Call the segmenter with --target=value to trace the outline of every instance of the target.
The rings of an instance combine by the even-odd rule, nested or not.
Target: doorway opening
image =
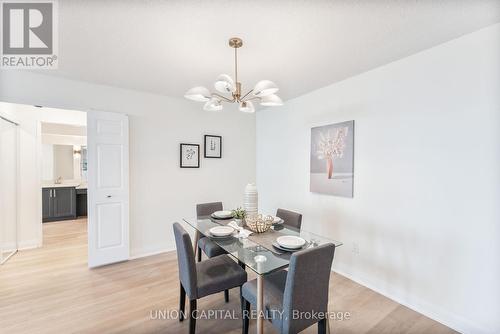
[[[72,123],[41,122],[41,145],[42,203],[42,223],[43,247],[81,246],[84,250],[87,244],[87,177],[88,173],[87,152],[87,136],[86,119],[72,111],[67,111],[66,119]],[[66,112],[61,110],[60,114]]]
[[[0,102],[0,118],[12,121],[0,123],[0,166],[1,172],[0,202],[2,206],[0,221],[0,262],[5,262],[6,257],[11,257],[15,251],[36,248],[72,246],[81,248],[83,257],[87,258],[87,151],[86,112],[48,108]]]

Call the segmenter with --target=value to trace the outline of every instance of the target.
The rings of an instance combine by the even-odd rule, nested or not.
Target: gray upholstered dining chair
[[[326,315],[328,303],[328,294],[331,269],[335,248],[333,244],[329,243],[320,246],[303,250],[292,254],[288,272],[283,270],[264,276],[264,290],[263,303],[266,316],[279,331],[283,334],[297,333],[318,322],[318,333],[322,334],[326,333],[327,322],[325,318],[318,320],[307,316],[297,317],[295,312],[315,312]],[[242,307],[242,315],[249,314],[250,304],[256,304],[256,294],[257,284],[255,279],[244,284],[241,291]],[[243,333],[248,334],[249,318],[243,316]]]
[[[185,300],[187,295],[190,301],[190,308],[188,313],[189,319],[189,334],[195,334],[196,319],[193,315],[197,307],[197,299],[229,289],[242,286],[247,280],[247,273],[227,255],[216,256],[201,262],[196,263],[190,237],[183,227],[178,223],[174,223],[173,228],[175,236],[177,251],[180,285],[180,316],[179,321],[184,321]]]
[[[214,242],[207,237],[201,236],[196,242],[198,249],[197,253],[198,255],[197,261],[201,263],[202,257],[202,251],[210,258],[224,254],[228,253],[220,247]],[[223,206],[222,202],[213,202],[209,203],[204,203],[196,205],[197,218],[204,217],[208,217],[214,212],[223,210]],[[224,293],[225,302],[229,302],[229,291],[226,290]]]
[[[196,241],[198,249],[198,262],[200,262],[202,258],[202,250],[209,258],[227,253],[224,250],[208,238],[206,237],[202,237]],[[210,203],[205,203],[196,205],[197,218],[201,217],[208,216],[217,211],[222,211],[223,207],[222,202],[214,202]]]
[[[289,228],[296,229],[294,230],[300,231],[301,227],[302,218],[302,214],[301,214],[291,211],[279,208],[278,209],[276,215],[278,217],[284,220],[284,225],[285,225]]]

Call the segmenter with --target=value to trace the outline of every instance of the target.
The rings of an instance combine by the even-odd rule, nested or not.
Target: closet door
[[[4,263],[7,259],[17,251],[17,152],[18,148],[17,133],[17,126],[0,117],[0,211],[0,263]]]

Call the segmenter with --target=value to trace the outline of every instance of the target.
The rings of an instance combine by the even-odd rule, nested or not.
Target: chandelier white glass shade
[[[209,111],[219,111],[223,109],[223,102],[230,103],[238,103],[240,111],[248,113],[255,113],[254,100],[265,106],[278,106],[283,105],[283,101],[275,94],[279,89],[275,83],[269,80],[262,80],[257,83],[254,88],[242,95],[242,84],[238,80],[238,71],[237,52],[238,48],[242,47],[243,43],[240,38],[235,37],[229,40],[229,46],[235,49],[235,74],[234,79],[227,74],[220,74],[217,78],[214,84],[215,90],[221,94],[210,92],[207,88],[200,86],[192,88],[185,93],[184,97],[191,100],[199,102],[205,102],[203,109]]]
[[[255,86],[253,90],[253,94],[258,97],[263,97],[276,93],[279,89],[274,82],[273,82],[269,80],[263,80],[258,82]]]
[[[283,105],[281,98],[274,94],[268,94],[270,95],[263,96],[260,101],[260,104],[264,106],[279,106]]]
[[[240,105],[239,110],[243,112],[250,113],[256,112],[255,111],[254,106],[252,102],[253,101],[244,101],[240,103]]]
[[[221,74],[217,79],[214,85],[215,89],[220,92],[222,93],[226,93],[231,94],[236,91],[236,86],[233,80],[229,75],[225,74]]]
[[[200,102],[205,102],[210,100],[211,98],[211,94],[210,92],[207,88],[200,86],[192,88],[186,92],[184,96],[189,99]]]
[[[210,98],[209,101],[206,102],[203,108],[204,110],[209,111],[219,111],[223,109],[223,107],[220,100],[219,100],[215,98]]]

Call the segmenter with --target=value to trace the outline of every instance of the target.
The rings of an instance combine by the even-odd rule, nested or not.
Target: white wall
[[[131,257],[174,248],[171,223],[187,216],[195,216],[195,203],[220,200],[229,208],[242,204],[243,191],[246,184],[255,180],[255,115],[242,113],[230,108],[218,113],[203,111],[201,104],[178,98],[173,98],[75,81],[22,71],[3,71],[0,77],[0,101],[40,105],[66,109],[113,111],[128,114],[130,122],[130,231]],[[179,169],[179,146],[181,142],[202,144],[204,134],[214,134],[223,136],[223,159],[201,159],[201,169]],[[64,123],[54,119],[53,123]]]
[[[54,145],[50,144],[46,144],[42,142],[41,160],[42,168],[42,181],[53,181],[54,179]]]
[[[86,136],[64,135],[52,134],[46,133],[42,133],[42,143],[44,144],[61,145],[67,145],[86,146],[87,142],[87,140]]]
[[[257,178],[261,208],[269,213],[280,207],[296,210],[304,214],[303,228],[344,242],[334,261],[334,269],[394,299],[461,331],[468,333],[500,333],[500,48],[500,25],[495,25],[409,57],[289,101],[282,108],[262,110],[257,113]],[[310,127],[338,122],[355,119],[355,154],[354,199],[309,193]],[[359,254],[353,253],[354,243],[359,245]]]

